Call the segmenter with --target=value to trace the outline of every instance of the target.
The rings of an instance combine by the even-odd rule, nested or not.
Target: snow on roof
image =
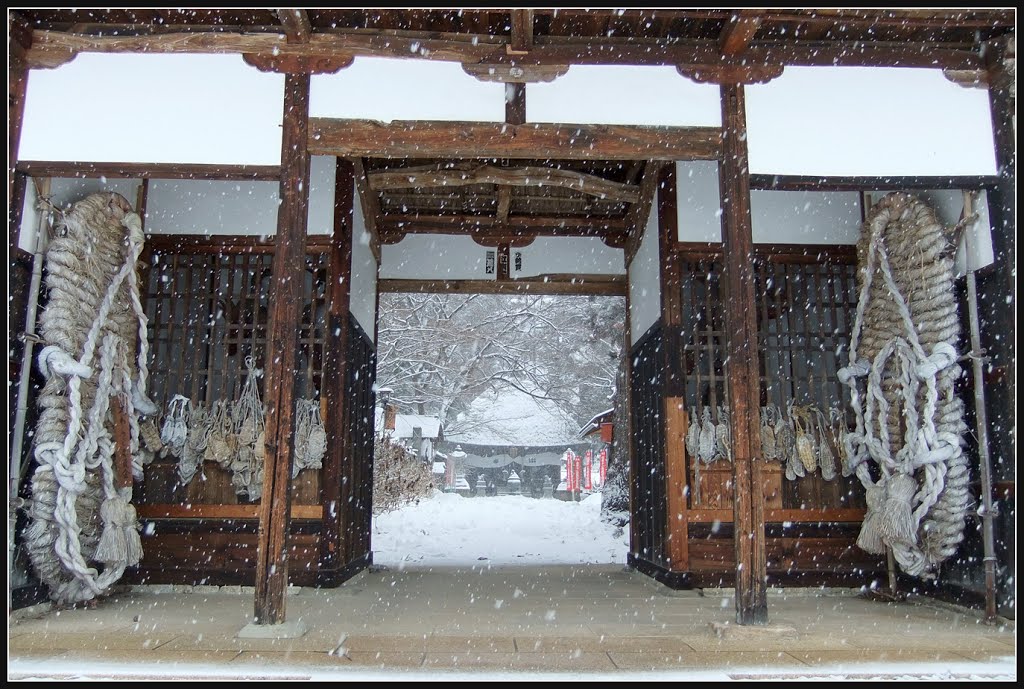
[[[599,429],[602,423],[609,423],[614,412],[614,407],[597,414],[588,421],[588,423],[581,428],[578,433],[578,437],[585,437],[590,433]]]
[[[459,415],[453,432],[446,431],[446,441],[478,445],[521,445],[542,446],[578,443],[576,436],[577,425],[554,402],[536,398],[524,392],[513,389],[498,393],[490,392],[482,395],[472,402],[468,411]]]
[[[413,414],[396,414],[395,429],[391,436],[396,439],[413,438],[413,428],[421,428],[423,438],[437,439],[440,433],[440,419],[434,416]],[[379,406],[375,411],[375,427],[379,433],[383,429],[383,411]]]

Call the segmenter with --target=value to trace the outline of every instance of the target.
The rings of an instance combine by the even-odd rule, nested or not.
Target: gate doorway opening
[[[625,564],[628,547],[628,495],[625,453],[614,451],[609,428],[603,438],[595,418],[609,419],[622,391],[616,389],[624,348],[625,299],[613,296],[520,295],[404,292],[383,294],[379,305],[376,421],[371,542],[374,563],[391,568],[529,566],[564,564]]]

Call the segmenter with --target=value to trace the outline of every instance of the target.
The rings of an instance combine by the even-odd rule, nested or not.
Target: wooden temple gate
[[[208,401],[238,390],[244,374],[232,358],[261,347],[265,357],[266,458],[262,500],[241,505],[214,466],[205,482],[176,487],[169,463],[152,463],[135,492],[141,518],[157,525],[144,539],[145,558],[130,580],[175,583],[256,583],[256,622],[284,622],[286,583],[334,586],[371,562],[369,531],[375,338],[350,314],[354,208],[360,203],[379,265],[379,245],[418,232],[465,234],[500,247],[506,271],[486,286],[469,282],[382,282],[379,289],[484,289],[499,292],[624,294],[629,290],[621,279],[512,280],[507,273],[509,248],[537,236],[596,236],[625,252],[628,275],[647,269],[635,264],[652,206],[657,226],[660,314],[653,326],[631,339],[632,564],[674,586],[736,585],[739,623],[764,623],[769,583],[864,583],[885,566],[853,545],[865,503],[855,482],[788,484],[760,453],[760,406],[810,398],[822,405],[840,403],[835,348],[849,332],[855,258],[845,247],[754,245],[751,224],[751,188],[873,191],[912,188],[988,190],[998,259],[982,286],[991,299],[1014,296],[1015,164],[1009,88],[1003,58],[1014,28],[1006,12],[735,12],[698,17],[679,10],[644,34],[642,10],[621,13],[641,40],[601,43],[611,20],[522,10],[455,13],[384,11],[406,29],[406,34],[327,31],[343,19],[320,10],[252,11],[255,32],[212,31],[216,10],[173,17],[188,33],[149,33],[138,29],[172,11],[156,10],[146,21],[91,12],[88,22],[38,10],[9,15],[11,57],[9,198],[11,202],[12,314],[24,311],[31,258],[18,248],[22,201],[30,179],[93,177],[141,179],[140,207],[150,179],[262,179],[280,182],[276,237],[271,240],[171,237],[150,242],[147,304],[155,353],[154,385],[164,400],[177,391]],[[254,67],[285,74],[281,164],[275,167],[80,163],[18,161],[18,144],[28,70],[56,67],[81,52],[226,52],[243,54]],[[936,66],[989,83],[999,175],[991,178],[755,178],[749,173],[744,85],[777,78],[787,65]],[[368,159],[435,158],[462,159],[643,161],[638,197],[616,221],[549,224],[510,218],[507,191],[489,224],[439,217],[389,221],[368,184]],[[362,55],[457,61],[480,78],[507,82],[506,123],[370,122],[309,117],[310,75],[335,72]],[[550,80],[572,64],[668,64],[695,81],[720,84],[722,127],[661,127],[525,124],[525,82]],[[722,209],[722,243],[706,247],[677,240],[675,161],[717,161]],[[699,473],[684,447],[687,413],[702,403],[705,389],[713,406],[728,400],[732,417],[731,463]],[[322,399],[330,442],[323,468],[291,480],[296,398]],[[337,156],[332,229],[326,237],[307,236],[311,155]],[[990,335],[986,346],[998,372],[988,381],[999,399],[1013,400],[1013,344]],[[819,38],[812,45],[780,39],[785,22],[805,25]],[[805,376],[771,362],[815,359]],[[843,21],[859,30],[853,44],[832,30]],[[199,343],[203,355],[184,360],[177,347]],[[875,26],[885,26],[892,40],[870,38]],[[245,315],[217,325],[216,311]],[[450,37],[438,39],[434,22],[446,25]],[[933,38],[943,33],[956,48],[941,47]],[[123,29],[113,35],[96,31],[106,23]],[[505,34],[491,25],[506,14]]]

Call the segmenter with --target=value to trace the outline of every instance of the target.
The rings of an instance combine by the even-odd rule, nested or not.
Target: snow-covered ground
[[[628,546],[628,531],[616,534],[616,529],[600,520],[601,494],[594,493],[579,503],[550,499],[535,499],[523,496],[465,497],[437,492],[430,498],[374,518],[372,541],[374,563],[392,567],[434,565],[524,564],[625,563]]]

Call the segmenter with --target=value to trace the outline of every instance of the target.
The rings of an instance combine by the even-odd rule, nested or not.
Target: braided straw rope
[[[140,447],[140,427],[136,409],[154,409],[146,397],[147,320],[139,298],[136,265],[144,243],[141,220],[122,196],[111,193],[93,194],[73,206],[65,215],[47,254],[49,302],[40,319],[41,333],[46,343],[37,360],[46,382],[40,395],[40,417],[36,428],[34,456],[39,464],[33,476],[26,545],[35,570],[58,603],[74,603],[99,596],[120,578],[125,568],[139,562],[141,550],[135,511],[130,502],[131,488],[119,490],[114,484],[111,400],[117,395],[129,419],[133,472],[138,476],[150,455]],[[103,563],[102,573],[91,563]]]
[[[938,221],[933,211],[914,196],[895,192],[881,199],[871,210],[863,228],[858,251],[860,293],[850,348],[849,365],[839,372],[840,380],[850,388],[850,401],[856,415],[856,428],[842,439],[849,464],[866,487],[868,508],[857,544],[870,552],[880,553],[889,546],[902,569],[913,576],[934,577],[941,562],[953,555],[962,539],[968,503],[968,467],[961,443],[965,430],[963,402],[954,395],[954,383],[960,372],[954,347],[959,333],[948,229]]]

